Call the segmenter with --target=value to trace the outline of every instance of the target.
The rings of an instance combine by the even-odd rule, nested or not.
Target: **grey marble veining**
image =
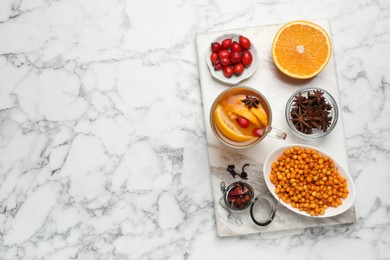
[[[2,0],[0,4],[0,259],[234,259],[238,257],[282,259],[390,259],[390,209],[390,125],[389,114],[390,6],[388,1],[280,1],[196,1],[185,3],[181,1],[142,1]],[[328,18],[332,25],[333,42],[350,170],[358,190],[356,205],[358,220],[356,224],[313,228],[221,239],[217,238],[195,47],[195,34],[201,32],[287,22],[296,19],[313,19]]]

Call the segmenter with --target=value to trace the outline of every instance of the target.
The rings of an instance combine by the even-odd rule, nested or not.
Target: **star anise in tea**
[[[290,113],[292,122],[297,130],[305,134],[312,134],[314,128],[321,130],[324,132],[326,132],[331,124],[332,118],[329,111],[333,108],[325,99],[324,94],[321,90],[315,90],[312,92],[308,92],[307,96],[304,96],[300,93],[294,97],[293,105],[292,109]]]
[[[241,100],[241,102],[242,102],[246,105],[247,105],[249,109],[253,107],[256,108],[258,108],[259,103],[260,105],[260,101],[256,96],[248,95],[247,95],[245,99]]]

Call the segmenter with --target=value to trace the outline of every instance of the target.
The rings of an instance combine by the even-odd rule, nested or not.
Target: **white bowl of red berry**
[[[257,66],[257,53],[255,48],[249,39],[243,35],[233,34],[225,34],[216,38],[211,44],[206,56],[207,63],[212,77],[224,83],[235,85],[252,76],[256,70]]]

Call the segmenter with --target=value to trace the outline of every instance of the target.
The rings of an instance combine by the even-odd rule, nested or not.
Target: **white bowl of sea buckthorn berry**
[[[352,178],[342,165],[324,151],[308,145],[298,144],[283,146],[273,151],[267,158],[263,167],[263,171],[265,182],[269,190],[276,199],[284,206],[294,212],[303,216],[320,218],[331,217],[344,213],[352,207],[355,197],[355,187]]]

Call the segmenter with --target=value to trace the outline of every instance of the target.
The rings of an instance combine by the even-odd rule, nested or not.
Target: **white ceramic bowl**
[[[275,198],[277,200],[284,206],[292,211],[303,216],[314,217],[309,214],[296,208],[293,208],[291,205],[284,202],[280,199],[275,192],[274,193],[275,188],[274,184],[270,181],[269,176],[271,172],[271,166],[273,162],[277,161],[278,157],[288,148],[294,147],[298,146],[304,148],[308,148],[317,150],[321,154],[327,156],[332,159],[335,165],[338,169],[339,174],[346,179],[348,187],[349,193],[347,198],[342,200],[342,204],[336,208],[330,207],[326,210],[324,215],[320,216],[313,216],[316,218],[323,218],[335,216],[340,214],[348,210],[352,206],[355,199],[355,187],[352,179],[348,172],[339,164],[335,158],[331,156],[327,153],[317,148],[311,146],[299,144],[293,144],[280,147],[275,150],[267,157],[263,167],[263,173],[266,184],[269,190]]]
[[[252,42],[251,41],[251,46],[249,50],[251,53],[253,58],[252,62],[250,66],[244,69],[244,71],[240,76],[236,76],[233,74],[230,78],[226,78],[223,74],[222,70],[216,71],[215,70],[213,64],[211,63],[210,56],[212,52],[210,47],[208,49],[206,57],[207,64],[210,71],[212,77],[224,83],[228,84],[235,85],[246,79],[247,79],[253,75],[257,68],[257,53],[255,48]],[[232,38],[232,41],[239,41],[239,36],[241,35],[235,34],[225,34],[218,37],[211,42],[211,43],[216,42],[222,43],[223,40],[227,38]]]

